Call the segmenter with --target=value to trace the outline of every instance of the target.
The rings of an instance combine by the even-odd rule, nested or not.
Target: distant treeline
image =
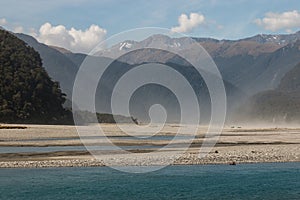
[[[137,120],[131,117],[128,117],[120,115],[115,115],[104,113],[95,113],[97,114],[91,112],[85,111],[75,111],[74,114],[77,120],[76,121],[77,123],[82,124],[95,123],[95,116],[96,116],[99,123],[116,123],[116,121],[119,123],[131,123],[135,122],[133,120]]]

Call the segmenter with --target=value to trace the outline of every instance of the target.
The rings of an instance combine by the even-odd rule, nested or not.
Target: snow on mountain
[[[119,50],[128,49],[129,49],[134,45],[132,43],[128,42],[123,42],[119,44],[120,46]]]

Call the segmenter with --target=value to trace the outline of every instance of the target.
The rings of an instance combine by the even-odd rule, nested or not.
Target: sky
[[[258,34],[273,34],[292,33],[300,30],[300,0],[53,0],[49,1],[43,0],[0,0],[0,25],[9,30],[16,32],[20,32],[32,35],[41,42],[52,45],[61,46],[76,52],[87,52],[96,44],[113,35],[130,29],[146,27],[158,27],[170,29],[170,31],[183,33],[189,36],[198,37],[209,37],[219,39],[238,39],[252,36]]]

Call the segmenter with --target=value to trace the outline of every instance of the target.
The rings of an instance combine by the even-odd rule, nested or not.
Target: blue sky
[[[297,11],[300,14],[300,0],[147,0],[54,0],[50,1],[34,0],[28,0],[24,1],[12,0],[7,1],[1,0],[0,5],[0,19],[5,20],[2,25],[9,29],[27,33],[32,28],[38,31],[42,25],[48,22],[53,26],[62,25],[67,29],[73,28],[84,30],[94,24],[106,30],[106,37],[129,29],[143,27],[155,27],[170,28],[178,26],[178,19],[180,15],[185,14],[189,17],[191,13],[196,13],[204,17],[205,21],[196,25],[189,29],[185,34],[200,37],[211,37],[221,39],[236,39],[250,36],[261,33],[279,33],[294,32],[300,30],[300,24],[296,23],[289,26],[280,26],[271,30],[266,24],[255,22],[257,19],[263,20],[267,13],[280,14],[287,12]]]

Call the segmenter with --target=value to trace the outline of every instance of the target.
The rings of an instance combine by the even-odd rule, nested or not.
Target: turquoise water
[[[145,174],[132,174],[122,173],[106,167],[90,168],[60,168],[38,169],[0,169],[0,199],[111,199],[214,199],[300,199],[300,163],[271,163],[269,164],[252,164],[231,166],[227,165],[187,166],[171,166],[159,171]]]

